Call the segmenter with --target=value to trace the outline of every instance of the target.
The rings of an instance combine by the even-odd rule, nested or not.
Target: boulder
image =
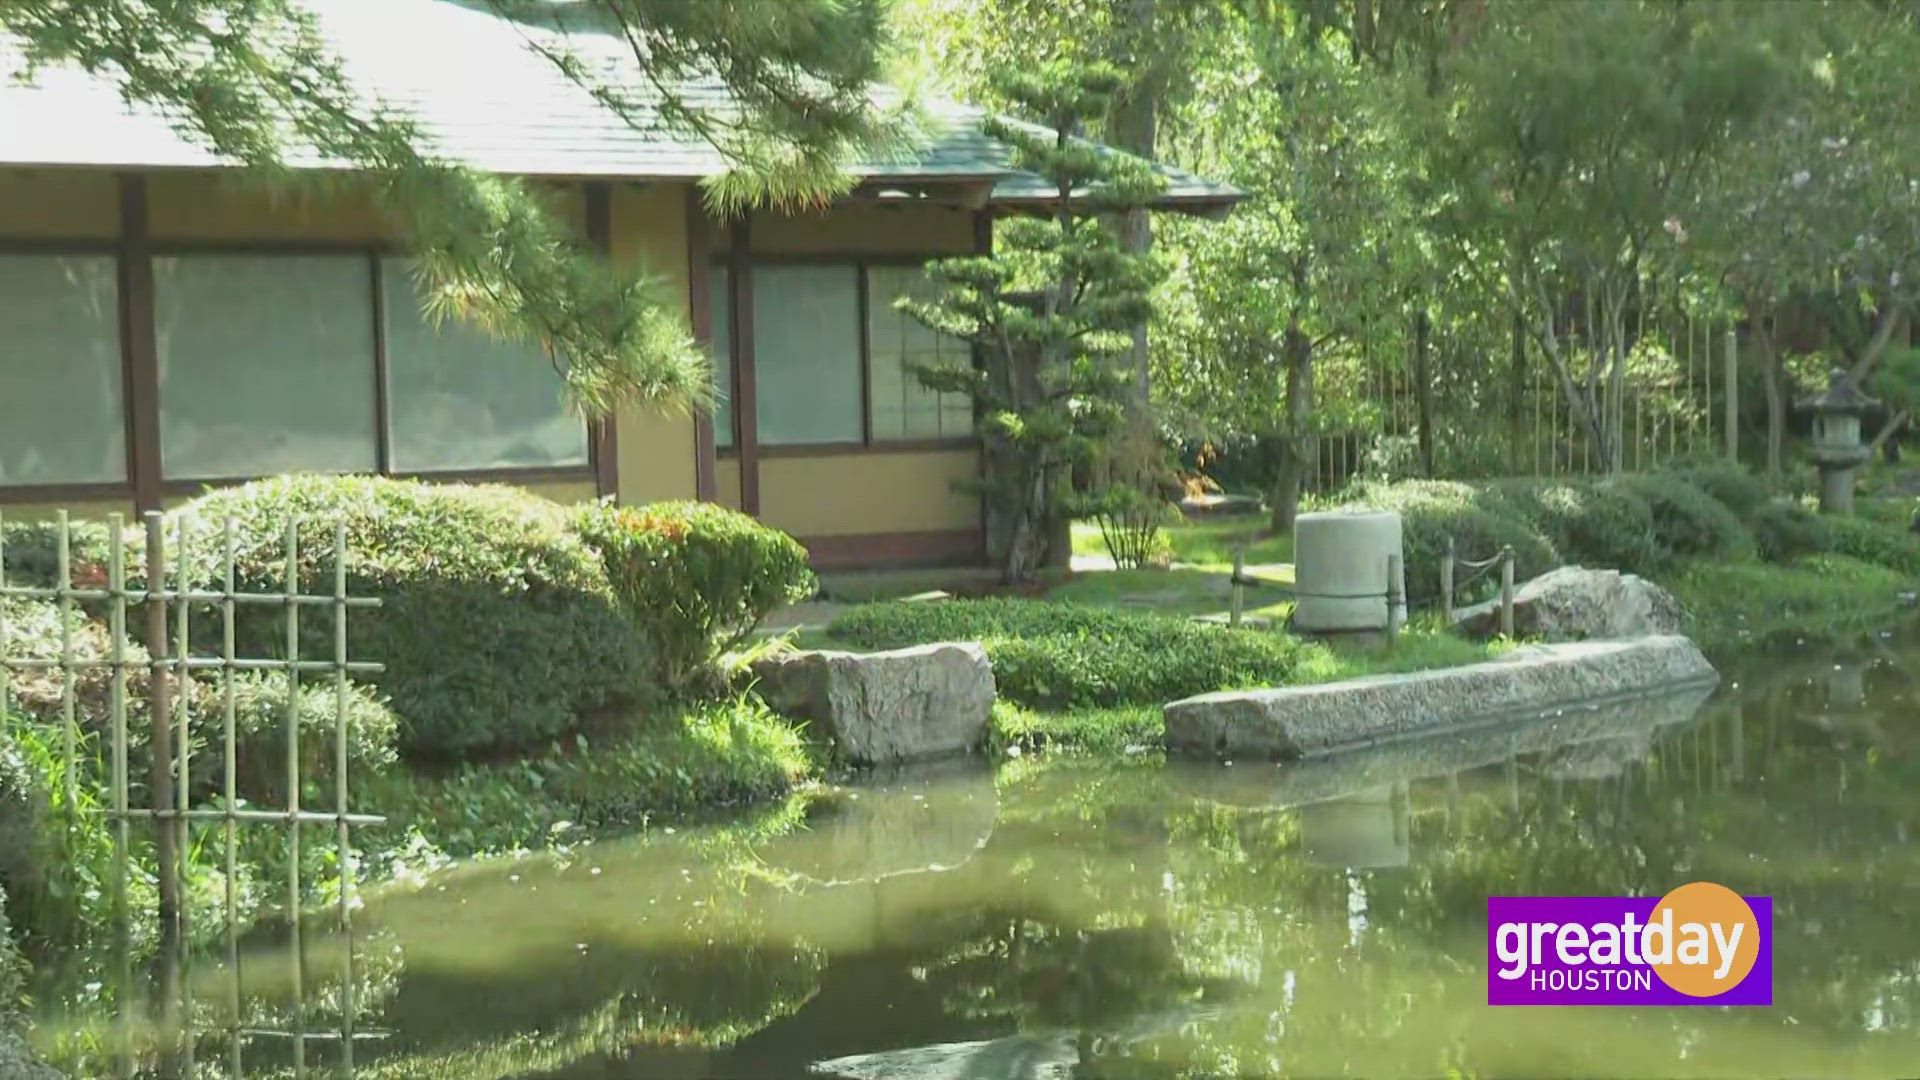
[[[1456,667],[1283,688],[1206,694],[1170,703],[1162,710],[1168,747],[1174,753],[1274,759],[1309,757],[1369,745],[1488,726],[1526,715],[1716,682],[1717,674],[1692,641],[1677,635],[1617,641],[1596,641],[1530,646],[1493,661]]]
[[[983,739],[996,692],[991,665],[978,643],[938,643],[882,652],[804,651],[766,658],[752,665],[761,695],[776,710],[823,727],[848,759],[859,764],[889,764],[969,751]]]
[[[1573,566],[1558,568],[1524,583],[1516,590],[1514,622],[1516,635],[1556,639],[1625,638],[1680,633],[1684,614],[1679,602],[1665,588],[1632,574]],[[1499,600],[1460,609],[1455,618],[1455,627],[1468,634],[1491,636],[1499,631]]]

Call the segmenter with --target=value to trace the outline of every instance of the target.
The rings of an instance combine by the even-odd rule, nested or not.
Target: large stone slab
[[[1676,599],[1664,588],[1637,576],[1614,570],[1574,566],[1558,568],[1522,584],[1515,592],[1515,633],[1520,636],[1559,639],[1617,638],[1675,634],[1681,630],[1684,612]],[[1467,633],[1490,637],[1499,630],[1499,602],[1495,600],[1462,609],[1455,616],[1455,627]]]
[[[752,665],[760,693],[774,709],[821,726],[850,761],[862,764],[891,764],[969,751],[982,740],[996,694],[991,665],[978,643],[941,643],[881,652],[805,651],[767,658]]]
[[[1717,674],[1692,641],[1678,635],[1619,641],[1591,641],[1525,647],[1495,661],[1454,668],[1372,677],[1318,685],[1207,694],[1167,704],[1162,712],[1170,753],[1278,760],[1315,756],[1347,749],[1510,721],[1516,715],[1718,681]]]
[[[1620,766],[1646,756],[1660,732],[1692,722],[1712,692],[1712,682],[1699,682],[1651,694],[1610,698],[1591,706],[1568,706],[1479,726],[1442,731],[1356,747],[1278,765],[1254,762],[1223,768],[1215,762],[1172,761],[1165,770],[1171,785],[1188,795],[1227,806],[1292,807],[1354,796],[1379,787],[1464,772],[1527,755],[1541,759],[1550,775],[1569,775],[1565,765],[1602,756]]]

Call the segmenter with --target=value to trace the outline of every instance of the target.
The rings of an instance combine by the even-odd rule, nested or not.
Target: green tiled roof
[[[461,0],[307,0],[359,91],[414,115],[440,154],[490,171],[527,176],[623,179],[696,179],[723,171],[724,161],[705,141],[661,123],[631,123],[609,111],[529,45],[555,32],[501,21],[478,6]],[[43,67],[29,84],[18,77],[23,67],[18,52],[0,38],[0,165],[174,168],[219,166],[223,161],[177,131],[152,107],[125,104],[110,82],[67,67]],[[927,146],[903,160],[861,164],[852,171],[875,182],[928,183],[993,180],[992,202],[1015,204],[1049,197],[1040,178],[1008,167],[1008,147],[982,134],[980,110],[938,101],[926,107],[935,129]],[[1225,207],[1240,198],[1238,190],[1164,166],[1167,205],[1197,209]],[[615,72],[635,61],[614,39],[581,34],[565,41],[574,52]],[[725,108],[729,96],[719,80],[695,81],[678,88],[693,104]],[[325,168],[329,162],[310,160],[294,163]]]

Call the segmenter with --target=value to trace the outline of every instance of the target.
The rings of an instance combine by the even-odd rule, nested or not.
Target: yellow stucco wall
[[[868,453],[813,457],[774,457],[760,461],[761,518],[767,523],[800,537],[977,529],[980,523],[978,494],[955,490],[955,482],[977,476],[979,453],[966,449],[889,453]]]
[[[565,504],[589,502],[598,497],[597,486],[592,480],[552,480],[526,482],[518,485],[531,493]]]
[[[365,191],[350,188],[344,180],[306,188],[270,188],[257,178],[196,171],[152,174],[147,179],[149,226],[155,244],[164,245],[171,241],[275,241],[356,244],[386,243],[396,238],[396,229]]]
[[[909,205],[846,204],[813,213],[790,215],[758,213],[750,221],[749,238],[754,253],[777,255],[828,253],[916,255],[971,252],[973,244],[971,213],[962,209],[915,202]]]
[[[721,505],[738,510],[742,505],[740,466],[737,459],[721,459],[716,464],[716,492],[715,501]]]
[[[96,171],[37,169],[0,169],[0,237],[39,238],[114,239],[118,233],[118,181],[112,173]]]
[[[683,311],[686,305],[688,258],[686,222],[687,184],[616,185],[611,199],[611,254],[621,264],[638,266],[661,281],[661,294],[674,299]],[[616,416],[620,502],[632,504],[673,499],[690,499],[696,496],[694,422],[690,415],[629,408]]]

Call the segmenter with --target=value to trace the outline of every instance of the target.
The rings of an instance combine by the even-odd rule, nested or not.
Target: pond
[[[289,1076],[296,1041],[312,1075],[330,1075],[349,1027],[356,1077],[994,1080],[1359,1075],[1880,1076],[1920,1074],[1920,862],[1909,834],[1920,825],[1920,651],[1865,638],[1851,655],[1763,659],[1734,669],[1713,699],[1673,698],[1299,765],[1171,765],[1146,752],[1116,763],[1042,755],[981,767],[882,778],[733,823],[584,846],[567,855],[469,866],[372,896],[357,917],[350,977],[337,935],[310,926],[299,999],[283,942],[256,939],[243,955],[240,1012],[213,1021],[251,1030],[236,1059],[247,1076]],[[1774,899],[1774,1005],[1767,1008],[1489,1008],[1485,1003],[1485,913],[1488,894],[1653,895],[1698,878]],[[222,1013],[227,973],[210,957],[187,976],[201,1008]],[[207,1039],[202,1066],[226,1076],[228,1043]],[[349,977],[354,1017],[340,1015]]]

